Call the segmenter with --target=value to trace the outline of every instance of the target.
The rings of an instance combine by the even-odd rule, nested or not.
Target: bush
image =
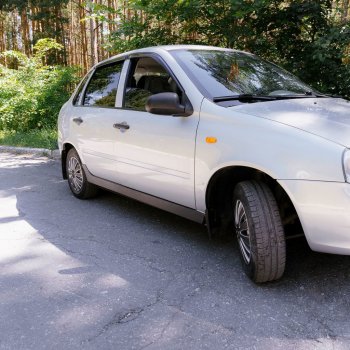
[[[11,67],[15,67],[18,69],[12,69],[0,64],[0,130],[10,130],[23,131],[46,128],[51,129],[56,127],[56,121],[60,108],[69,97],[78,79],[78,68],[55,66],[42,66],[42,56],[36,56],[27,60],[23,60],[22,54],[11,51],[10,54],[7,52],[1,54],[2,58],[11,58]]]

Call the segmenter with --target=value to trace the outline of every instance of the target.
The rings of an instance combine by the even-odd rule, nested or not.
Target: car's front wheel
[[[284,230],[276,201],[270,189],[266,184],[256,181],[244,181],[237,184],[234,191],[233,198],[234,222],[236,235],[238,243],[240,255],[243,267],[246,273],[254,282],[259,283],[275,280],[281,277],[284,273],[286,257],[286,250]]]
[[[68,151],[66,162],[66,171],[68,179],[68,183],[71,190],[74,196],[80,199],[87,199],[93,197],[97,194],[98,189],[95,185],[88,182],[79,156],[76,150],[73,148]]]

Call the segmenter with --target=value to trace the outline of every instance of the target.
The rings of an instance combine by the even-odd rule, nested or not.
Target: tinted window
[[[117,89],[121,71],[123,62],[118,62],[101,67],[97,68],[88,85],[85,93],[84,102],[84,106],[115,107],[115,102]]]
[[[87,81],[91,74],[87,74],[81,82],[75,96],[74,97],[73,101],[73,105],[77,105],[79,101],[83,91],[83,89]]]
[[[146,57],[133,60],[126,86],[125,97],[125,102],[124,104],[125,108],[136,110],[145,111],[145,105],[148,97],[154,94],[165,92],[175,92],[181,95],[180,90],[174,80],[162,65],[152,58]]]
[[[200,88],[207,91],[210,97],[244,94],[270,95],[301,94],[313,90],[290,73],[275,65],[263,60],[252,54],[237,51],[199,50],[180,50],[171,52]]]

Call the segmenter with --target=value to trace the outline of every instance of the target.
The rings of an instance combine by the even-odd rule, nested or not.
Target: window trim
[[[125,58],[122,58],[122,59],[110,62],[108,62],[104,64],[98,64],[91,69],[92,73],[85,85],[83,89],[83,93],[80,99],[80,107],[95,108],[118,109],[117,108],[119,107],[116,107],[117,101],[118,92],[120,87],[123,69],[125,62]],[[82,102],[85,100],[86,90],[92,78],[97,70],[106,67],[114,65],[119,65],[117,64],[121,63],[121,67],[119,80],[118,82],[117,89],[115,97],[115,103],[113,107],[111,106],[106,106],[90,105],[86,105]]]
[[[126,78],[127,78],[131,63],[129,56],[124,59],[124,62],[121,74],[120,79],[118,86],[118,88],[116,100],[116,108],[118,109],[122,109],[123,107],[124,95],[126,87],[125,86],[126,82]],[[122,84],[122,88],[120,90],[119,88],[119,84]]]

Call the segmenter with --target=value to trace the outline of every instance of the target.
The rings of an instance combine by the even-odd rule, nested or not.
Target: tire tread
[[[284,273],[286,258],[286,253],[284,231],[276,201],[271,190],[266,184],[256,181],[243,181],[236,186],[234,197],[241,196],[245,197],[248,208],[248,212],[251,218],[250,223],[252,227],[250,227],[252,252],[252,257],[254,261],[254,266],[250,276],[254,282],[260,283],[279,279]]]

